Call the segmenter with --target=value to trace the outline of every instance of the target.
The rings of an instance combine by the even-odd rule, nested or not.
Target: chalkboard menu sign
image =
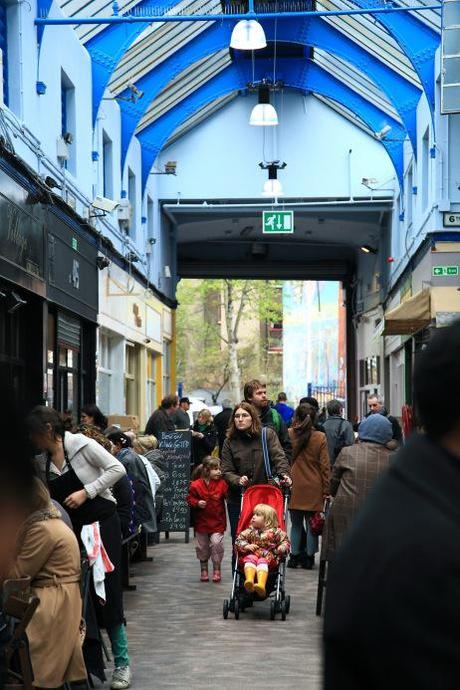
[[[190,523],[189,510],[186,500],[188,494],[190,478],[191,448],[191,432],[185,430],[179,431],[161,432],[159,436],[159,447],[163,454],[163,459],[165,474],[163,497],[163,507],[160,531],[169,532],[184,532],[186,544],[189,540],[189,527]]]

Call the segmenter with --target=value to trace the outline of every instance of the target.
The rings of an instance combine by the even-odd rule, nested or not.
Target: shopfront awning
[[[400,335],[412,335],[427,327],[435,320],[436,327],[445,326],[460,317],[460,288],[453,286],[449,287],[435,287],[422,290],[415,295],[385,314],[383,336]]]

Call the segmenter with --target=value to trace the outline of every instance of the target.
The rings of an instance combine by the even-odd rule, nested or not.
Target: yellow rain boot
[[[244,587],[247,593],[252,593],[254,590],[254,582],[256,571],[256,567],[252,564],[245,564],[244,569],[245,578]]]
[[[257,581],[254,585],[254,592],[261,598],[266,598],[266,584],[268,576],[268,571],[264,569],[257,569]]]

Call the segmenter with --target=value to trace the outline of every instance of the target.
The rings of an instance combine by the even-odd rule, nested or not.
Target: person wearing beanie
[[[330,488],[331,495],[334,499],[328,517],[322,555],[329,562],[333,560],[358,512],[361,505],[378,476],[388,467],[394,451],[386,446],[392,440],[393,432],[391,422],[382,415],[376,414],[370,416],[362,421],[359,427],[358,433],[359,443],[343,448],[337,458],[333,467]]]

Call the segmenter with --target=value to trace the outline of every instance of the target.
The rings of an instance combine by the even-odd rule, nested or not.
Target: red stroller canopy
[[[237,529],[237,534],[248,528],[253,514],[253,510],[256,505],[261,503],[269,505],[275,510],[278,518],[279,527],[284,531],[286,530],[285,524],[284,505],[284,499],[282,491],[278,487],[271,485],[261,485],[250,486],[244,493],[242,499],[242,506]]]

